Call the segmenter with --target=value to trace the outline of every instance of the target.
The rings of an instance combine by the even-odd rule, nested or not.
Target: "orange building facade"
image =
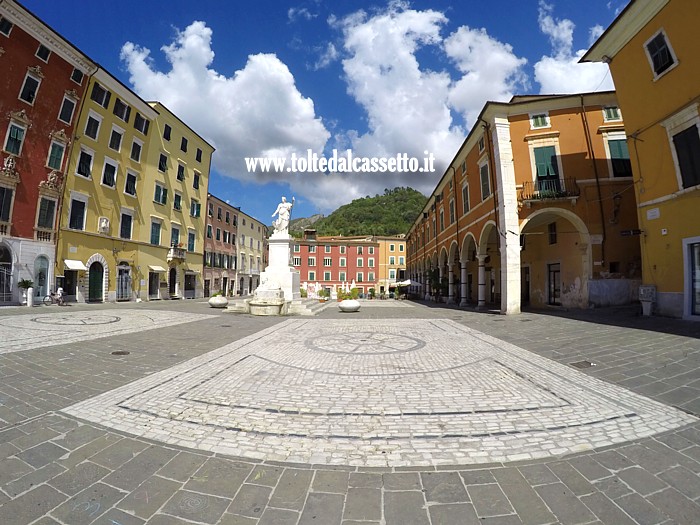
[[[502,313],[519,313],[522,305],[584,308],[628,303],[636,299],[640,275],[640,256],[633,184],[624,125],[614,91],[572,95],[514,97],[509,103],[489,102],[407,234],[408,277],[417,283],[410,290],[413,295],[454,304],[499,308]]]

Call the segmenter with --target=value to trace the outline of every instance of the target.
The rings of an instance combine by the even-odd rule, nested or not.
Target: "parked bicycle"
[[[57,304],[62,307],[65,303],[63,296],[63,290],[60,286],[56,292],[51,292],[46,296],[45,296],[43,300],[43,304],[48,306],[52,304]]]

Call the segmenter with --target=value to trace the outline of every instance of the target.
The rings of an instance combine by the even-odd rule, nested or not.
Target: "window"
[[[675,56],[668,40],[664,32],[660,31],[645,43],[645,49],[651,66],[654,73],[655,78],[658,77],[675,65],[676,61]]]
[[[395,246],[394,244],[390,244],[389,246],[389,250],[390,252],[394,252],[395,250]]]
[[[369,248],[368,246],[368,253],[371,255],[375,254],[374,253],[374,247],[370,246]]]
[[[463,214],[465,214],[469,211],[470,207],[469,198],[469,188],[468,184],[465,184],[462,188],[463,211]]]
[[[200,185],[200,174],[195,171],[193,175],[193,188],[195,189],[199,189]]]
[[[51,51],[48,48],[41,44],[40,44],[36,52],[36,56],[45,62],[48,62]]]
[[[163,154],[160,154],[158,168],[158,170],[164,173],[167,172],[167,156]]]
[[[441,209],[439,214],[440,218],[440,231],[444,231],[445,227],[444,218],[444,211],[445,210]]]
[[[296,266],[300,266],[301,264],[301,257],[297,256],[294,256],[293,259],[293,265]]]
[[[608,143],[612,168],[612,177],[632,177],[632,171],[630,157],[626,139],[610,139]]]
[[[84,230],[85,226],[85,218],[87,202],[87,196],[76,194],[72,194],[71,197],[69,215],[69,228],[76,230]]]
[[[553,222],[548,224],[548,240],[550,245],[558,243],[557,242],[557,233],[556,222]]]
[[[184,181],[185,177],[185,166],[179,163],[178,162],[177,179],[179,181]]]
[[[359,283],[363,282],[364,278],[363,272],[358,272],[356,275],[356,282]]]
[[[2,186],[0,186],[0,221],[9,222],[10,218],[10,213],[12,205],[12,199],[14,191],[13,189]]]
[[[121,214],[120,231],[120,238],[125,239],[131,239],[132,233],[133,215],[133,211],[127,210],[122,210]]]
[[[117,98],[113,110],[113,114],[115,115],[125,122],[128,122],[129,120],[131,108],[125,103],[121,99]]]
[[[176,192],[174,193],[173,202],[173,206],[174,210],[179,211],[181,211],[182,207],[182,197],[180,193]]]
[[[346,252],[346,246],[342,246],[338,247],[340,248],[340,254],[345,254]]]
[[[310,281],[314,281],[316,280],[316,276],[315,271],[309,271],[308,274],[308,280]]]
[[[227,211],[225,213],[225,223],[228,224],[230,223],[230,213],[231,212]]]
[[[104,108],[108,107],[111,96],[111,93],[105,89],[97,83],[95,83],[92,90],[91,95],[91,99]]]
[[[190,210],[190,215],[195,218],[200,217],[201,213],[201,203],[195,199],[191,199]]]
[[[433,218],[432,223],[433,237],[436,238],[437,238],[437,233],[436,222],[435,218]]]
[[[309,253],[315,253],[316,251],[316,245],[309,245],[308,249]]]
[[[19,98],[24,101],[28,103],[33,105],[40,83],[40,80],[28,73],[24,81],[20,94]]]
[[[209,217],[213,217],[213,203],[208,203],[208,215]]]
[[[112,128],[109,144],[110,149],[117,151],[120,151],[123,134],[124,130],[121,129],[116,126]]]
[[[478,149],[479,153],[482,153],[485,149],[485,139],[483,135],[479,140],[478,143]]]
[[[127,171],[126,177],[125,188],[124,192],[129,195],[134,196],[136,195],[136,186],[137,176],[135,173]]]
[[[233,233],[231,235],[231,244],[234,245],[235,245],[236,241],[236,235],[237,234]]]
[[[357,262],[356,266],[359,267],[363,267],[364,262],[362,258],[357,258]]]
[[[165,140],[170,141],[171,139],[171,135],[172,129],[170,125],[166,124],[164,126],[163,137]]]
[[[294,244],[293,250],[295,253],[299,253],[300,251],[300,245],[298,244]]]
[[[480,176],[481,188],[482,200],[484,200],[490,196],[491,192],[490,188],[489,171],[488,164],[484,163],[484,164],[480,166]]]
[[[61,170],[65,148],[65,146],[63,143],[52,141],[49,151],[49,155],[47,161],[47,166],[55,170]]]
[[[325,271],[324,274],[323,280],[326,281],[331,281],[331,272],[329,271]]]
[[[98,135],[101,122],[101,117],[91,111],[87,120],[85,131],[85,135],[86,135],[94,140],[97,140]]]
[[[222,209],[221,207],[217,207],[217,218],[220,222],[222,219]]]
[[[395,258],[394,256],[390,256],[389,259],[389,265],[395,265]]]
[[[404,246],[405,245],[401,244],[399,246],[399,252],[404,252]]]
[[[404,256],[399,256],[398,262],[399,260],[399,265],[401,266],[405,265],[405,260]]]
[[[560,185],[557,158],[556,150],[555,146],[543,146],[533,148],[535,163],[537,184],[536,189],[539,191],[555,192],[560,190]]]
[[[84,74],[80,69],[74,68],[70,78],[79,85],[81,85],[83,80]]]
[[[333,266],[332,265],[332,259],[329,257],[324,257],[323,260],[323,265],[327,267]]]
[[[449,216],[450,224],[453,224],[455,221],[455,205],[454,200],[450,200],[449,205]]]
[[[202,150],[199,148],[197,148],[196,153],[196,160],[197,162],[201,162],[202,160]]]
[[[55,200],[42,197],[40,201],[39,211],[37,219],[37,228],[54,229],[54,222],[56,206],[56,202]]]
[[[228,244],[229,242],[230,244],[230,232],[229,232],[225,230],[223,232],[223,242]]]
[[[375,280],[375,276],[374,272],[368,272],[368,280],[369,282],[373,282]]]
[[[605,122],[612,121],[621,121],[621,116],[620,112],[619,107],[615,106],[612,106],[603,108],[604,120]]]
[[[547,128],[551,126],[550,125],[549,117],[547,113],[541,113],[537,114],[531,114],[530,119],[531,129]]]
[[[0,18],[0,33],[1,33],[6,36],[9,36],[13,25],[10,21],[4,18]]]
[[[130,158],[136,162],[140,162],[142,150],[143,143],[137,139],[133,139],[130,155]]]
[[[177,226],[174,222],[171,226],[171,234],[170,245],[173,246],[177,246],[180,242],[180,229],[178,224]]]
[[[159,220],[152,220],[151,224],[150,243],[152,245],[160,245],[160,241],[161,223]]]
[[[64,97],[58,119],[68,124],[71,124],[73,114],[76,106],[76,102],[72,99],[64,96]]]
[[[394,269],[390,269],[389,272],[389,279],[390,279],[394,280],[396,277],[396,270]]]
[[[362,255],[363,253],[363,248],[362,246],[358,246],[357,249],[357,253],[358,255]]]
[[[308,257],[307,262],[308,266],[315,266],[316,264],[316,258],[314,257]]]
[[[187,138],[183,137],[182,137],[181,141],[181,145],[180,147],[181,151],[186,152],[187,152],[188,142]]]
[[[116,164],[114,164],[106,159],[103,170],[102,183],[103,185],[114,188],[116,184],[116,180],[117,168]]]
[[[5,139],[5,151],[18,156],[22,151],[22,146],[24,143],[24,136],[26,129],[25,127],[10,121],[10,124],[7,130],[7,136]]]
[[[154,202],[164,205],[167,203],[167,188],[157,182],[155,185]]]
[[[94,153],[85,149],[81,149],[79,159],[76,170],[76,173],[84,177],[89,178],[91,177],[92,166],[93,162]]]
[[[134,128],[139,131],[144,135],[148,134],[149,125],[149,121],[145,118],[139,113],[137,111],[135,118],[134,124]]]
[[[461,168],[461,172],[463,176],[466,174],[467,170],[466,158],[465,158],[462,163]]]
[[[346,272],[339,272],[339,281],[346,281]]]
[[[207,238],[211,239],[213,234],[213,232],[212,225],[207,225],[207,234],[206,232]]]
[[[195,251],[195,232],[191,230],[188,230],[188,234],[187,249],[188,251],[193,252]]]
[[[689,188],[700,184],[700,136],[697,125],[692,125],[686,129],[673,135],[673,143],[676,155],[683,188]]]
[[[340,258],[339,261],[339,266],[342,267],[346,267],[346,258]]]
[[[369,258],[368,261],[368,267],[374,267],[374,258]]]
[[[216,230],[216,240],[219,241],[221,240],[221,230],[222,229],[218,228]]]

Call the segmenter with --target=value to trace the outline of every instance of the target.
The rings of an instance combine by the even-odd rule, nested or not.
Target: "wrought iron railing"
[[[551,200],[577,198],[580,194],[580,189],[575,179],[569,178],[567,179],[553,179],[537,180],[533,182],[528,181],[524,183],[521,193],[521,201]]]

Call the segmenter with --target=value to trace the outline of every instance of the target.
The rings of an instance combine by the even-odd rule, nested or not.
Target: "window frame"
[[[95,151],[82,145],[81,145],[77,163],[75,169],[75,174],[87,180],[91,180],[94,166],[95,156]],[[83,154],[90,157],[89,172],[86,174],[80,173],[79,170],[82,164],[81,161]]]
[[[90,92],[90,99],[105,109],[108,108],[111,97],[111,92],[103,86],[98,82],[95,82],[91,91]],[[97,90],[101,90],[103,92],[102,97],[95,93]]]
[[[128,169],[127,168],[125,177],[124,194],[133,197],[137,197],[137,191],[138,173]],[[127,191],[128,186],[130,177],[133,177],[134,182],[133,184],[134,190],[133,194]]]
[[[130,120],[131,106],[123,101],[120,97],[116,97],[112,113],[118,118],[127,124]]]
[[[103,119],[101,115],[97,113],[92,110],[89,110],[85,123],[85,126],[83,130],[83,134],[89,138],[94,141],[98,141],[102,123]],[[91,119],[97,122],[96,130],[94,136],[88,132]]]
[[[153,201],[158,204],[163,205],[167,205],[167,197],[168,189],[163,183],[156,181],[154,187],[155,187],[154,192],[154,196]],[[160,188],[160,199],[157,198],[158,192],[158,188]]]
[[[164,220],[163,222],[163,218],[151,217],[150,225],[151,224],[149,236],[149,244],[155,246],[161,246],[161,240]],[[154,225],[158,225],[158,235],[157,242],[153,242],[154,238],[153,233],[154,235]]]
[[[644,42],[643,47],[653,75],[653,81],[656,81],[677,67],[679,62],[666,32],[663,27],[657,31],[648,39]],[[663,35],[664,41],[669,53],[672,63],[662,71],[657,73],[652,56],[649,50],[649,44],[660,35]]]
[[[58,120],[67,124],[67,125],[71,125],[73,117],[75,113],[75,110],[77,106],[77,102],[74,98],[67,95],[64,95],[59,112],[57,119]],[[64,108],[67,102],[73,105],[70,111],[70,117],[65,121],[62,117]]]
[[[88,212],[89,195],[71,190],[70,195],[69,201],[68,218],[68,229],[75,231],[86,231],[86,224]],[[80,202],[83,204],[82,217],[82,224],[80,228],[73,228],[71,225],[72,222],[73,206],[74,201]]]
[[[678,187],[678,191],[692,191],[691,188],[697,187],[697,185],[689,186],[687,189],[684,185],[683,177],[676,147],[673,139],[677,135],[695,126],[700,135],[700,104],[694,103],[673,115],[660,124],[666,129],[669,146],[671,150]]]
[[[480,190],[481,192],[482,202],[488,199],[493,193],[491,187],[490,173],[490,169],[488,159],[484,159],[483,161],[479,163]],[[484,167],[486,170],[486,181],[488,189],[488,193],[484,196]]]
[[[132,240],[133,236],[133,230],[135,211],[134,209],[122,207],[120,213],[119,238],[125,240]],[[123,237],[124,217],[125,216],[131,217],[130,218],[128,237]]]
[[[140,164],[141,163],[141,159],[143,152],[143,148],[144,142],[138,138],[134,137],[132,140],[132,144],[130,149],[129,156],[131,160]],[[139,147],[138,154],[138,158],[134,158],[134,149],[135,145]]]
[[[121,152],[121,148],[123,143],[124,138],[125,130],[113,123],[110,133],[108,144],[108,148],[116,152]],[[119,136],[119,141],[117,149],[113,146],[112,142],[115,135]]]
[[[54,139],[52,139],[49,145],[47,158],[46,161],[46,167],[59,171],[62,171],[63,163],[65,156],[66,149],[66,145],[64,142]],[[51,165],[51,159],[53,155],[53,149],[54,145],[60,146],[62,150],[58,164],[58,166]]]
[[[135,129],[145,136],[147,136],[149,128],[150,121],[139,112],[137,111],[135,115],[135,118],[133,126]]]
[[[20,90],[18,97],[18,99],[30,105],[30,106],[34,106],[39,90],[41,86],[42,79],[38,75],[34,74],[30,71],[27,71]],[[31,79],[36,82],[36,87],[32,94],[31,100],[27,100],[21,96],[24,94],[28,79]]]
[[[158,164],[158,171],[162,173],[167,173],[168,169],[168,156],[165,154],[161,152],[159,157]]]
[[[631,168],[631,160],[629,156],[629,147],[628,150],[628,155],[627,160],[630,161],[630,171],[628,176],[616,176],[613,160],[612,151],[610,147],[610,142],[627,141],[627,137],[624,131],[620,131],[618,132],[603,132],[603,138],[609,175],[611,179],[631,178],[633,175]]]
[[[8,19],[4,17],[0,16],[0,34],[5,35],[3,36],[9,37],[14,27],[14,23],[13,23]],[[5,27],[7,32],[4,31],[2,22],[5,22],[4,27]]]
[[[550,117],[548,111],[541,111],[529,113],[529,117],[530,127],[531,130],[535,130],[551,128],[551,122]],[[544,116],[544,125],[536,125],[536,118]]]
[[[101,185],[109,188],[116,189],[117,185],[119,165],[117,161],[106,156],[103,163],[103,168],[100,181]],[[114,167],[114,180],[112,185],[105,182],[105,178],[106,168],[108,165]]]
[[[58,207],[58,199],[44,195],[39,195],[37,209],[37,214],[35,222],[36,229],[41,229],[48,230],[46,229],[54,230],[56,226],[56,214]],[[51,221],[51,225],[44,225],[40,224],[41,215],[42,215],[41,211],[42,201],[53,202],[53,207]]]

